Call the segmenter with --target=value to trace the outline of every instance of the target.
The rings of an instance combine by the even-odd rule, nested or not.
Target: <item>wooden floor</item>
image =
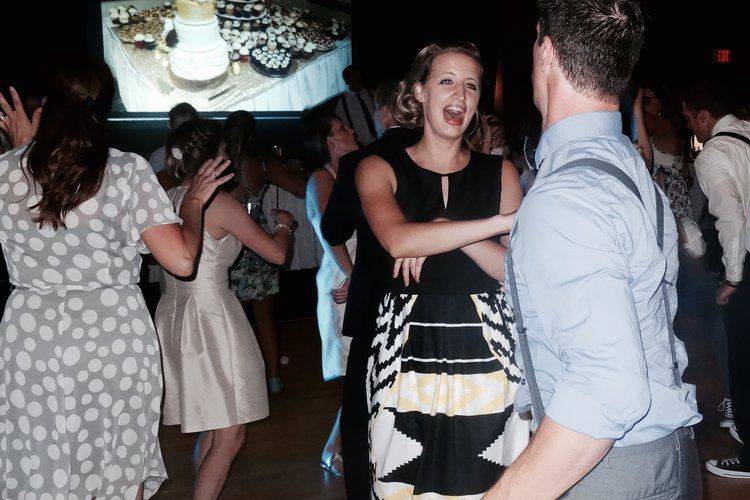
[[[247,443],[234,465],[221,499],[344,499],[343,481],[323,471],[318,465],[321,450],[325,442],[339,402],[341,386],[339,382],[323,383],[320,366],[320,344],[314,320],[304,319],[282,324],[283,350],[292,360],[283,373],[285,388],[281,394],[271,398],[271,418],[249,425]],[[698,401],[705,420],[696,428],[702,459],[735,453],[738,447],[727,431],[719,428],[715,408],[723,397],[716,375],[716,365],[707,340],[695,333],[685,335],[691,363],[685,378],[698,386]],[[176,427],[162,427],[161,443],[170,479],[164,484],[156,498],[160,500],[176,499],[185,500],[189,498],[193,478],[190,469],[190,459],[195,435],[182,435]],[[729,480],[703,472],[704,498],[714,500],[750,499],[750,480]]]

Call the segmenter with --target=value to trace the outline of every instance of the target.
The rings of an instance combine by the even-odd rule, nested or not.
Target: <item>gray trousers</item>
[[[627,499],[672,500],[698,500],[702,498],[701,470],[698,452],[692,428],[682,428],[663,438],[646,444],[624,447],[614,447],[591,472],[561,497],[568,500],[591,499],[623,500]]]

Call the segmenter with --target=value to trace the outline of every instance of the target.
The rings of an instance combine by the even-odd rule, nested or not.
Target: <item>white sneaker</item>
[[[736,425],[733,424],[729,429],[730,434],[735,440],[741,444],[744,444],[740,437],[739,436]]]
[[[716,475],[729,478],[750,478],[750,469],[747,465],[742,463],[739,458],[735,457],[731,458],[717,459],[708,460],[705,464],[706,470]]]
[[[717,409],[720,414],[721,418],[719,425],[722,428],[730,428],[734,425],[733,414],[732,401],[729,397],[725,397],[722,402],[718,405]]]

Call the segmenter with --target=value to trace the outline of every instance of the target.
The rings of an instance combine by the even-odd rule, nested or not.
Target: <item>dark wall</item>
[[[747,42],[748,18],[747,8],[742,8],[737,0],[713,0],[710,4],[703,3],[693,4],[679,0],[644,0],[643,4],[646,15],[646,33],[644,45],[634,76],[637,84],[651,85],[660,83],[668,85],[675,94],[693,80],[708,76],[722,78],[734,87],[734,93],[738,100],[748,100],[750,77],[750,46]],[[534,41],[536,21],[535,0],[503,2],[502,22],[497,28],[502,34],[500,55],[503,71],[503,110],[506,133],[514,137],[530,114],[534,112],[531,85],[532,45]],[[719,48],[732,49],[733,63],[729,65],[717,65],[712,62],[712,51]]]
[[[420,0],[384,0],[378,1],[361,0],[353,2],[352,38],[354,63],[361,67],[373,85],[382,79],[399,79],[404,76],[418,50],[430,43],[438,41],[463,40],[472,42],[478,47],[483,57],[485,80],[483,91],[483,103],[491,106],[500,45],[503,2],[491,1],[465,0],[461,2],[440,2]]]
[[[355,63],[361,66],[373,85],[384,78],[401,78],[407,70],[416,52],[431,41],[462,39],[474,42],[482,53],[485,65],[484,106],[492,107],[498,64],[502,73],[501,104],[507,132],[517,131],[532,108],[530,78],[531,54],[536,18],[534,0],[481,1],[477,0],[445,3],[422,0],[356,0],[352,2],[353,28],[353,56]],[[747,94],[747,83],[750,79],[748,45],[746,41],[749,17],[736,0],[714,0],[709,4],[694,5],[680,0],[645,0],[648,17],[646,41],[637,73],[639,80],[668,82],[678,87],[701,75],[717,74],[732,82]],[[63,2],[44,2],[37,7],[44,12],[30,19],[28,2],[0,1],[0,19],[13,21],[5,25],[13,30],[3,53],[3,62],[0,66],[0,89],[4,90],[11,83],[24,93],[40,93],[44,87],[47,69],[58,55],[82,54],[98,42],[98,18],[92,23],[86,21],[98,13],[98,2],[94,0],[70,0]],[[167,135],[164,121],[113,124],[113,138],[126,149],[147,152]],[[300,143],[300,125],[288,119],[259,120],[258,132],[263,142],[293,145]],[[734,64],[719,67],[711,63],[711,51],[717,48],[733,49]]]

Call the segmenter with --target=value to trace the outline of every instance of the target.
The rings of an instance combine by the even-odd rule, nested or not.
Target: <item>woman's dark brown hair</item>
[[[421,128],[424,124],[424,120],[422,104],[415,98],[414,89],[417,83],[424,85],[429,79],[433,63],[438,56],[449,53],[466,55],[476,62],[480,70],[480,79],[482,71],[482,63],[479,51],[473,44],[466,42],[458,42],[447,44],[431,44],[420,50],[415,58],[405,79],[400,82],[398,97],[392,111],[393,116],[397,123],[406,128]]]
[[[34,220],[41,226],[48,224],[55,230],[64,225],[65,215],[96,194],[101,184],[109,154],[109,144],[106,131],[106,117],[111,107],[114,90],[114,81],[108,66],[100,59],[79,58],[62,63],[54,73],[41,117],[40,124],[37,134],[24,153],[28,173],[41,188],[40,202],[30,208],[38,211]]]
[[[216,156],[222,139],[221,132],[221,126],[218,122],[206,119],[196,118],[183,123],[169,135],[166,146],[166,158],[165,162],[168,173],[177,181],[181,182],[186,179],[191,179],[206,161]]]
[[[247,184],[242,166],[242,160],[250,155],[251,140],[255,132],[255,117],[248,111],[240,110],[232,113],[228,116],[224,124],[223,131],[223,138],[226,152],[230,160],[232,170],[235,174],[235,178],[224,189],[233,189],[238,183],[245,188]]]

